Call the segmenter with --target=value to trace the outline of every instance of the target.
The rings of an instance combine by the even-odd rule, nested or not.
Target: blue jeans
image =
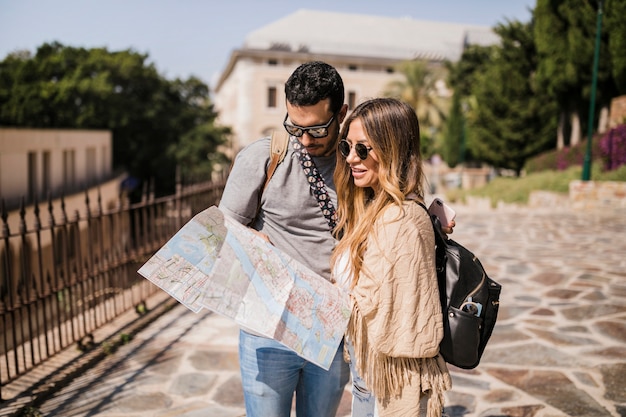
[[[247,417],[290,417],[291,407],[294,391],[296,395],[296,413],[298,417],[335,417],[345,386],[349,379],[350,370],[343,359],[343,342],[339,347],[329,370],[327,371],[305,360],[291,350],[274,340],[249,334],[240,330],[239,353],[241,374]]]
[[[353,344],[346,340],[346,345],[350,358],[350,367],[352,378],[352,417],[379,417],[379,408],[375,397],[372,392],[368,389],[366,383],[360,376],[356,369]],[[428,397],[424,394],[420,399],[419,412],[418,417],[426,417],[427,413],[427,405]]]
[[[355,366],[354,349],[350,342],[346,342],[346,347],[347,347],[350,359],[350,368],[352,379],[352,417],[378,417],[378,411],[375,397],[372,392],[368,389],[366,384],[357,371]]]

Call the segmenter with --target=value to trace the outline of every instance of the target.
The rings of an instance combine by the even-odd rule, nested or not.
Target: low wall
[[[624,212],[626,209],[626,182],[612,181],[589,181],[575,180],[570,182],[569,187],[569,193],[559,193],[540,190],[532,191],[529,196],[528,206],[536,209],[553,209],[557,207],[569,208],[575,210],[604,210]],[[487,198],[474,197],[468,196],[465,202],[473,207],[480,208],[487,210],[491,208],[491,201]],[[496,206],[498,209],[521,207],[516,204],[511,204],[500,201]]]
[[[610,181],[588,181],[576,180],[569,183],[569,198],[572,208],[580,209],[593,208],[626,208],[626,182]]]

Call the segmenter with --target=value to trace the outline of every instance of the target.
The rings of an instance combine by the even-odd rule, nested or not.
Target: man
[[[330,256],[336,242],[331,233],[337,201],[333,177],[336,160],[335,154],[340,126],[347,113],[343,82],[335,68],[322,62],[309,62],[298,67],[287,81],[285,87],[287,111],[284,123],[285,128],[290,134],[290,143],[285,159],[277,168],[265,190],[263,188],[270,157],[270,138],[261,139],[245,147],[237,156],[226,185],[219,207],[226,214],[255,230],[275,246],[323,277],[330,280]],[[239,347],[240,365],[247,417],[289,417],[294,391],[296,396],[296,412],[298,417],[334,417],[349,377],[349,369],[343,358],[343,344],[341,344],[328,371],[308,362],[276,341],[241,330]],[[311,165],[317,169],[318,177],[309,178],[315,173]]]

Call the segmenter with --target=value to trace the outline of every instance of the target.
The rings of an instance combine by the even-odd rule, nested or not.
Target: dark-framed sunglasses
[[[304,133],[308,133],[311,137],[316,138],[322,138],[328,136],[328,129],[335,117],[334,113],[326,124],[307,127],[298,126],[287,123],[288,113],[287,113],[283,122],[283,125],[288,133],[296,137],[302,137]]]
[[[354,147],[356,154],[361,160],[367,159],[369,151],[371,151],[373,147],[368,147],[362,143],[355,143]],[[338,145],[338,149],[341,154],[346,159],[349,155],[352,147],[349,142],[344,139],[344,140],[339,141]]]

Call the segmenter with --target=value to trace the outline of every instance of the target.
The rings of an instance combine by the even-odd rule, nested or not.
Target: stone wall
[[[569,183],[569,200],[572,207],[576,209],[599,208],[626,208],[626,182],[610,181],[588,181],[576,180]]]
[[[589,181],[575,180],[569,183],[569,193],[561,193],[539,190],[532,191],[529,196],[528,207],[536,209],[543,209],[553,210],[557,208],[564,208],[576,210],[606,210],[614,212],[626,213],[626,182],[612,181]],[[489,209],[491,205],[489,198],[471,197],[466,197],[467,204],[477,208]],[[517,204],[511,204],[500,201],[496,206],[498,209],[520,207],[524,207]]]

